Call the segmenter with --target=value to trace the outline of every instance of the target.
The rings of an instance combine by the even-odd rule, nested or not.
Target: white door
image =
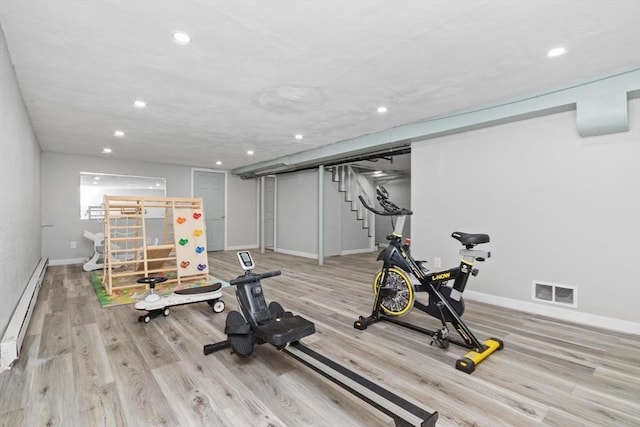
[[[224,250],[225,232],[225,174],[218,172],[194,171],[194,197],[203,199],[204,213],[207,237],[207,251],[213,251]]]

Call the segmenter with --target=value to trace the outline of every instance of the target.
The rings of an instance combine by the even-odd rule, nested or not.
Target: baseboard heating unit
[[[40,288],[48,263],[48,258],[41,258],[31,277],[7,327],[0,343],[0,372],[10,369],[12,364],[18,359],[25,334],[30,321]]]

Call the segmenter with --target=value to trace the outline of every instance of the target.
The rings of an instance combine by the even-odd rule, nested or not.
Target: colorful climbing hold
[[[194,212],[193,214],[193,218],[197,220],[198,219],[202,216],[202,214],[198,212]]]
[[[205,247],[201,246],[197,246],[195,250],[196,252],[196,253],[200,254],[204,252],[205,251]]]
[[[206,264],[198,264],[197,269],[200,271],[206,270],[207,266]]]
[[[186,222],[186,218],[182,217],[178,217],[176,220],[176,221],[178,224],[182,224]]]
[[[203,234],[203,230],[201,229],[195,229],[193,233],[194,235],[194,236],[198,237],[202,235]]]
[[[180,239],[178,243],[182,246],[186,245],[188,243],[188,239],[184,238]]]
[[[183,268],[187,268],[190,264],[190,262],[188,261],[182,261],[180,265]]]

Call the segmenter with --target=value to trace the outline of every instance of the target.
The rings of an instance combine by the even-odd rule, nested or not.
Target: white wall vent
[[[563,285],[537,281],[532,281],[532,299],[535,301],[540,301],[570,307],[577,308],[577,287],[571,286]]]

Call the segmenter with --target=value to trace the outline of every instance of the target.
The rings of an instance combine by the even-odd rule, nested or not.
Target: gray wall
[[[49,257],[54,262],[62,262],[77,261],[92,254],[93,243],[83,237],[84,229],[95,233],[103,231],[103,222],[95,220],[80,220],[80,171],[102,173],[162,177],[166,178],[167,197],[191,197],[191,169],[187,167],[117,159],[108,156],[98,157],[80,156],[46,152],[42,156],[42,174],[43,178],[42,195],[43,214],[42,219],[43,231],[42,250],[44,255]],[[161,220],[156,220],[158,226],[148,234],[150,238],[157,237],[161,238]],[[77,246],[74,250],[70,246],[71,241],[77,242]]]
[[[0,26],[0,184],[2,193],[0,197],[0,305],[0,337],[2,336],[32,273],[40,260],[41,248],[40,207],[40,148],[32,127],[6,46],[4,35]]]
[[[277,175],[277,251],[297,255],[317,258],[318,254],[318,169]],[[323,256],[333,256],[352,251],[365,251],[370,249],[370,240],[366,230],[361,229],[361,222],[356,220],[356,213],[350,210],[350,204],[344,201],[344,193],[337,191],[337,184],[332,182],[330,172],[325,171],[323,187],[324,191],[323,198],[324,229],[323,244]]]
[[[318,244],[318,170],[300,172],[280,175],[277,176],[277,240],[277,251],[311,257],[317,256]]]
[[[637,246],[640,234],[640,100],[629,101],[630,131],[588,138],[579,137],[576,130],[576,112],[572,111],[415,143],[412,147],[412,165],[422,165],[412,170],[413,248],[431,261],[440,256],[445,266],[457,264],[459,244],[449,236],[453,230],[490,233],[492,257],[480,265],[480,275],[472,279],[467,289],[519,301],[531,302],[533,280],[578,287],[578,307],[564,309],[639,323],[640,282],[634,270],[640,263]]]
[[[46,152],[42,156],[42,197],[43,213],[42,252],[54,262],[77,262],[91,255],[93,249],[92,242],[83,237],[84,229],[95,233],[103,231],[103,223],[95,220],[80,220],[79,175],[81,171],[117,174],[164,177],[167,184],[167,197],[192,197],[192,167],[115,159],[108,156],[98,157],[79,156]],[[227,245],[231,247],[249,244],[256,245],[255,181],[244,181],[227,175]],[[149,238],[161,237],[162,220],[149,220],[151,224]],[[76,249],[70,249],[70,241],[77,241]]]

